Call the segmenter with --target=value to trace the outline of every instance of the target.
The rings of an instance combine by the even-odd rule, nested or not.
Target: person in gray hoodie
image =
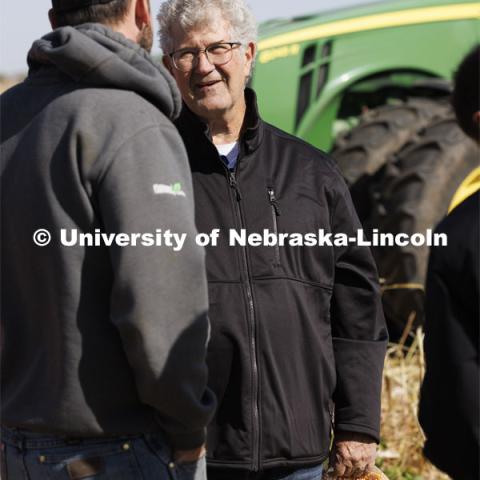
[[[205,478],[204,450],[205,428],[214,412],[215,398],[207,387],[206,348],[208,336],[207,299],[203,250],[197,245],[191,181],[185,148],[171,121],[180,113],[180,98],[171,76],[139,46],[152,46],[149,0],[54,0],[50,18],[55,30],[34,43],[28,55],[29,73],[25,81],[1,95],[1,258],[1,395],[1,448],[4,479],[69,478],[128,479]]]

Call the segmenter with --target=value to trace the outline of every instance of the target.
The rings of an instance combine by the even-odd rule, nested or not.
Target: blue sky
[[[51,5],[50,0],[1,0],[0,5],[0,74],[13,74],[25,72],[27,68],[26,63],[26,54],[32,42],[50,30],[47,13]],[[328,10],[363,3],[371,3],[375,0],[291,0],[279,2],[279,0],[247,0],[259,22],[274,18],[295,16],[317,11]],[[152,8],[156,15],[162,0],[151,0]],[[154,53],[159,51],[156,39]]]

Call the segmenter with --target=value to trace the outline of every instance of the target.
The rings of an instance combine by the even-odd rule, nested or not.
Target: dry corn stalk
[[[394,470],[407,471],[411,474],[422,476],[423,480],[444,480],[450,478],[437,470],[423,457],[422,450],[425,438],[418,421],[417,411],[419,396],[419,392],[425,369],[423,350],[423,332],[418,328],[413,337],[413,341],[409,347],[405,345],[406,335],[402,336],[403,343],[389,345],[384,371],[382,398],[382,423],[381,430],[382,444],[378,454],[383,470]],[[408,324],[413,325],[413,317]]]
[[[377,467],[372,467],[368,472],[360,476],[351,479],[353,480],[389,480],[387,476]],[[323,476],[321,480],[336,480],[336,477],[331,474],[328,470]]]

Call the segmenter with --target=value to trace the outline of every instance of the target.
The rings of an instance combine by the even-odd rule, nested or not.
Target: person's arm
[[[157,230],[188,235],[183,248],[176,252],[169,246],[138,246],[119,247],[114,244],[109,248],[113,273],[113,286],[111,294],[111,320],[118,329],[136,381],[139,399],[156,410],[158,423],[166,434],[172,447],[177,450],[197,449],[205,442],[205,428],[213,414],[215,403],[213,394],[207,387],[206,351],[209,329],[207,314],[207,291],[203,250],[195,242],[193,192],[186,154],[177,132],[170,126],[152,126],[139,131],[126,140],[113,157],[98,183],[96,194],[105,233],[145,233],[157,235]]]
[[[377,271],[369,247],[351,245],[335,248],[335,276],[331,306],[331,323],[337,378],[336,388],[334,394],[335,412],[333,461],[336,474],[346,476],[363,471],[374,464],[377,441],[379,442],[382,375],[388,337],[383,312]],[[331,221],[333,233],[344,233],[351,237],[356,237],[357,231],[361,227],[344,180],[339,180],[340,186],[336,188],[333,197],[332,217]]]

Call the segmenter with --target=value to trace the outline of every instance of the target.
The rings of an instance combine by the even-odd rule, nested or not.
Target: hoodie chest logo
[[[153,184],[153,191],[155,195],[162,195],[166,194],[169,195],[186,197],[186,195],[182,188],[181,183],[176,183],[171,185],[161,184]]]

